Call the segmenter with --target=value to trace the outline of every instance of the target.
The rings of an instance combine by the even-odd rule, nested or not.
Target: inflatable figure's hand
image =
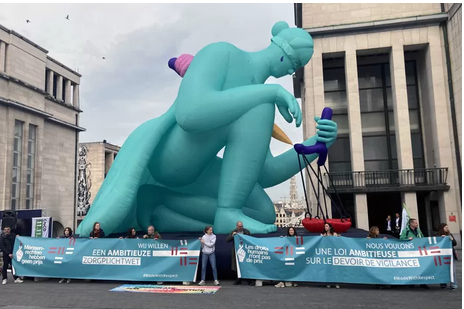
[[[302,119],[302,115],[300,107],[297,101],[293,95],[279,85],[277,89],[276,98],[275,103],[280,113],[287,122],[290,123],[295,119],[297,128],[301,125]]]
[[[326,146],[329,147],[334,143],[337,137],[338,128],[336,123],[334,121],[325,119],[319,119],[321,118],[317,116],[313,118],[315,120],[317,124],[316,129],[318,129],[316,137],[316,140],[320,142],[326,143]]]

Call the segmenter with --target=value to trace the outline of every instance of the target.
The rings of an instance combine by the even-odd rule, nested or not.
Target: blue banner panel
[[[236,260],[239,278],[283,281],[340,283],[379,284],[395,285],[414,284],[431,284],[448,283],[453,275],[452,268],[453,259],[451,242],[449,237],[434,237],[415,239],[410,241],[358,238],[332,237],[302,237],[256,238],[244,235],[235,235]]]
[[[15,243],[13,265],[16,276],[82,279],[141,281],[169,281],[173,282],[190,281],[195,281],[198,266],[201,242],[197,239],[191,240],[115,239],[90,239],[86,238],[70,239],[54,239],[23,237],[17,237]]]

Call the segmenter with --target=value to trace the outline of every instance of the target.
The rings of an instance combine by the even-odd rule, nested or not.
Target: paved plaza
[[[341,285],[341,289],[328,288],[320,284],[307,284],[294,288],[276,288],[270,284],[262,287],[250,287],[244,283],[240,286],[233,286],[231,281],[224,281],[220,290],[214,295],[161,294],[118,292],[109,292],[109,290],[120,285],[125,282],[88,282],[76,280],[69,284],[59,284],[56,279],[40,282],[27,281],[19,285],[11,282],[7,285],[0,286],[0,308],[11,309],[68,308],[135,308],[139,309],[146,308],[235,308],[306,308],[329,309],[378,309],[405,308],[412,309],[447,308],[445,309],[461,308],[462,298],[461,280],[462,264],[459,260],[457,266],[459,289],[455,291],[447,290],[441,290],[438,285],[431,285],[429,291],[420,288],[398,287],[389,289],[377,290],[371,286],[363,285]]]

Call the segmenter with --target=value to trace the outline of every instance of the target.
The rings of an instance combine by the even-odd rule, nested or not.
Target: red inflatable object
[[[327,222],[331,224],[333,228],[336,233],[343,233],[347,231],[351,226],[351,219],[349,218],[347,219],[327,219]]]
[[[306,218],[302,220],[303,227],[304,226],[309,232],[314,233],[323,233],[324,229],[325,222],[324,219],[312,218]],[[332,225],[334,232],[339,233],[343,233],[347,231],[351,226],[351,219],[347,218],[349,219],[327,219],[326,221]]]

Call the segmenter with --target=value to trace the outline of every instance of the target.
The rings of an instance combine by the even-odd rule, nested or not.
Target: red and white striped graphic
[[[292,258],[285,258],[285,265],[288,266],[293,266],[295,265],[294,260],[296,259]]]
[[[439,262],[439,266],[442,266],[442,260],[440,256],[437,257],[437,256],[432,257],[434,258],[435,267],[436,265],[437,267]],[[437,262],[438,259],[438,264]]]
[[[197,256],[200,254],[200,250],[188,250],[188,248],[173,247],[172,246],[170,250],[153,250],[152,252],[152,256],[155,257],[161,256],[168,257],[174,257],[178,256],[182,254],[182,256]],[[181,252],[181,249],[185,249],[183,250]]]
[[[171,247],[171,255],[178,255],[178,247]]]
[[[295,252],[297,255],[304,254],[305,254],[305,247],[303,246],[301,247],[297,247],[295,248]]]
[[[304,243],[303,236],[297,236],[295,237],[296,241],[296,245],[303,245]]]
[[[443,257],[443,262],[444,260],[443,264],[446,265],[451,265],[451,257]]]
[[[75,238],[70,238],[69,241],[69,247],[49,247],[49,249],[48,253],[51,254],[55,254],[58,256],[55,256],[54,261],[55,264],[62,264],[63,260],[63,255],[71,255],[75,252],[74,251],[73,245],[74,246],[76,241]]]
[[[287,255],[293,256],[293,246],[287,246],[285,247],[286,249],[286,255],[289,256]]]
[[[190,265],[197,265],[198,263],[198,258],[188,258],[189,264]]]
[[[180,266],[185,266],[189,265],[187,263],[187,257],[180,257]]]
[[[277,254],[283,254],[283,251],[284,247],[275,247],[275,249],[274,253]]]
[[[451,256],[452,254],[452,250],[451,248],[447,249],[436,247],[437,246],[427,248],[426,246],[421,246],[417,248],[419,249],[418,250],[410,251],[398,251],[398,257],[401,258],[415,257],[436,256]],[[436,250],[439,249],[441,250]]]
[[[185,246],[188,245],[188,244],[187,240],[180,240],[180,242],[181,246]]]

